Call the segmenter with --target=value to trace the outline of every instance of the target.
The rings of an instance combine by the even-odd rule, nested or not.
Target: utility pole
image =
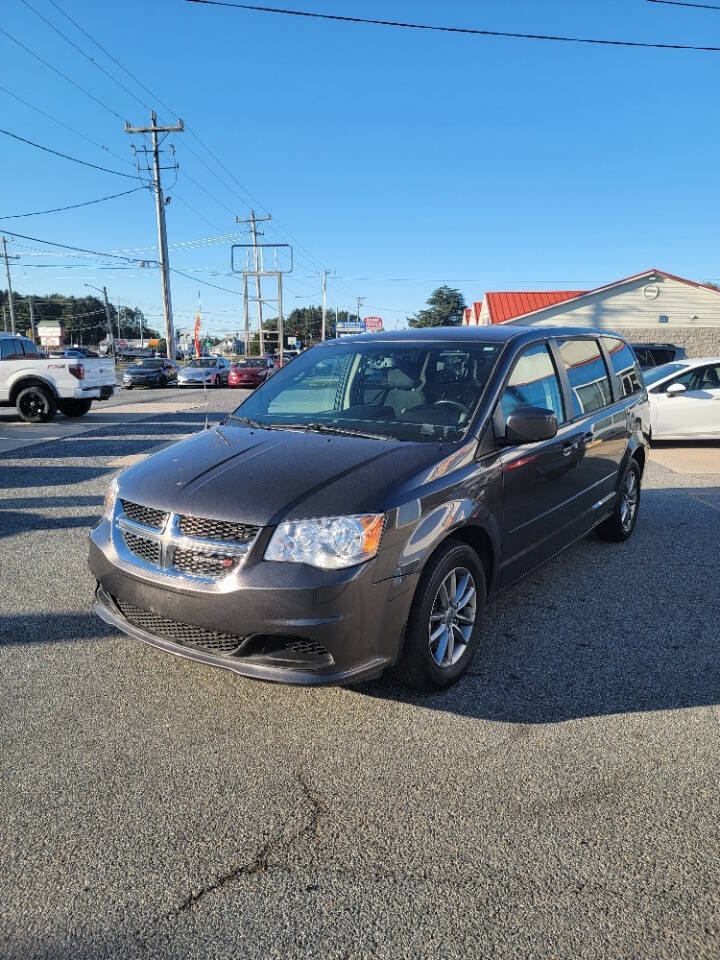
[[[262,248],[258,248],[257,236],[262,236],[263,232],[257,230],[257,223],[266,222],[272,219],[271,215],[257,218],[255,211],[251,209],[251,215],[249,219],[242,219],[236,216],[235,223],[249,223],[251,228],[253,251],[253,258],[256,286],[256,295],[259,330],[259,345],[260,355],[264,354],[263,312],[262,307],[261,284],[259,272],[263,272],[263,261]]]
[[[3,256],[5,261],[7,281],[9,308],[11,324],[11,331],[14,335],[16,331],[15,315],[11,280],[9,262],[12,259],[20,259],[19,256],[10,256],[7,252],[7,242],[5,236],[2,237]]]
[[[184,126],[182,119],[174,126],[158,126],[156,112],[151,110],[151,122],[149,127],[131,127],[126,121],[125,132],[131,134],[151,134],[153,160],[153,186],[155,191],[159,250],[166,339],[167,356],[174,361],[176,352],[169,273],[169,262],[165,215],[165,201],[162,190],[160,174],[159,146],[161,142],[158,138],[158,134],[168,134],[172,132],[183,132]]]
[[[330,271],[324,268],[322,275],[322,312],[321,335],[321,339],[324,343],[326,337],[327,299],[327,277]]]
[[[7,333],[7,318],[5,306],[3,305],[2,309],[3,327],[3,331]]]
[[[110,311],[106,287],[104,285],[101,292],[103,292],[106,318],[109,340],[109,346],[110,352],[113,357],[113,361],[115,362],[116,356],[115,346],[111,320]],[[119,313],[118,315],[118,324],[119,322]]]
[[[360,314],[361,312],[361,306],[367,298],[358,296],[357,299],[357,317],[358,323],[361,322]]]
[[[32,339],[34,343],[36,340],[36,330],[34,310],[34,302],[32,296],[29,296],[29,302],[30,320]]]

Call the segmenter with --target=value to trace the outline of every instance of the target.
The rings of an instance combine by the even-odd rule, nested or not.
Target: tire
[[[402,652],[392,672],[398,680],[418,690],[429,692],[442,690],[459,680],[470,666],[482,636],[486,599],[485,572],[479,557],[472,548],[458,540],[449,539],[433,554],[422,573],[409,614]],[[455,582],[455,598],[469,597],[469,602],[459,608],[447,603]]]
[[[164,376],[159,379],[158,386],[160,388],[166,388],[168,385],[167,379]]]
[[[128,391],[133,389],[132,385],[128,385],[124,387],[125,390],[129,390]]]
[[[631,457],[620,482],[613,513],[596,528],[597,535],[604,540],[614,542],[623,542],[629,539],[635,528],[639,511],[641,491],[641,470],[636,460]]]
[[[43,423],[52,420],[57,411],[57,401],[53,391],[41,385],[34,384],[21,390],[16,399],[16,410],[21,419],[30,423]]]
[[[217,375],[214,382],[214,388],[219,389],[221,385],[221,380],[219,375]]]
[[[92,399],[81,399],[77,400],[61,400],[58,405],[59,410],[65,417],[72,418],[76,418],[81,417],[87,414],[91,408],[92,404]]]

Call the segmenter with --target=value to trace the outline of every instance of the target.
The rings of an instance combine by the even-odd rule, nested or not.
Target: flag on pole
[[[198,292],[198,311],[195,320],[194,332],[195,352],[196,358],[201,355],[200,341],[201,321],[201,309],[200,292]]]

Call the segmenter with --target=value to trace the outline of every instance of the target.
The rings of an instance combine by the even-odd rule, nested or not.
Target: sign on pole
[[[364,324],[365,330],[368,332],[375,332],[383,330],[383,321],[381,317],[373,316],[365,317]]]

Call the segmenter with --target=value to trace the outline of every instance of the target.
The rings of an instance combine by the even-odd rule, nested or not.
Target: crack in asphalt
[[[316,834],[323,808],[318,798],[313,792],[302,774],[296,772],[295,778],[301,789],[303,797],[310,809],[305,822],[300,828],[288,834],[287,829],[288,825],[294,817],[294,813],[289,814],[280,826],[271,832],[265,842],[249,863],[244,863],[233,867],[214,877],[209,883],[187,895],[177,907],[155,921],[174,919],[192,908],[208,896],[222,889],[230,883],[241,878],[265,873],[273,869],[283,869],[283,864],[270,862],[272,854],[284,851],[288,855],[293,846],[306,837]]]

